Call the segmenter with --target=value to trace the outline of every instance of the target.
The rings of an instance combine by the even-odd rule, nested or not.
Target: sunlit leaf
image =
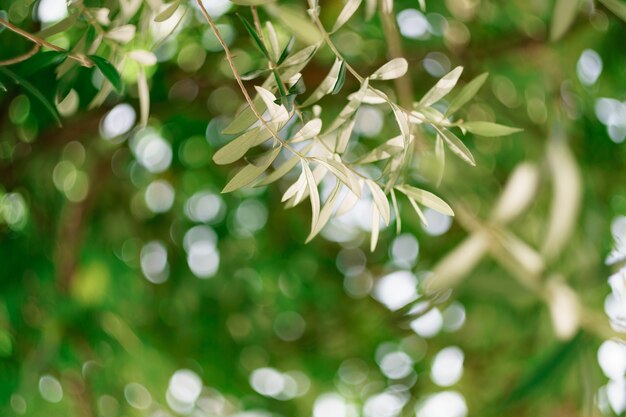
[[[550,30],[550,38],[554,41],[560,39],[567,31],[574,21],[577,13],[579,1],[577,0],[556,0],[555,6],[552,15],[552,20]]]
[[[387,197],[381,188],[374,181],[370,180],[364,180],[369,189],[372,195],[375,204],[379,212],[382,217],[385,224],[389,224],[390,220],[390,210],[389,203]]]
[[[434,87],[425,94],[419,103],[421,107],[427,107],[435,103],[447,95],[455,86],[463,70],[463,67],[458,66],[438,81]]]
[[[373,252],[376,248],[378,241],[379,237],[380,223],[380,217],[377,205],[373,204],[372,207],[372,215],[371,232],[370,247],[370,251]]]
[[[307,243],[313,239],[323,228],[327,223],[331,217],[338,198],[340,194],[341,183],[337,182],[332,190],[330,195],[327,199],[322,208],[317,222],[313,227],[309,235],[306,240]]]
[[[436,128],[438,132],[444,140],[452,152],[459,157],[469,164],[475,166],[476,164],[473,156],[469,150],[457,136],[447,129],[443,128]]]
[[[360,164],[365,164],[374,162],[386,159],[401,152],[404,148],[404,142],[402,136],[397,136],[390,139],[370,151],[355,161]]]
[[[473,98],[482,86],[488,77],[488,73],[483,73],[475,78],[462,88],[458,95],[451,101],[446,113],[447,114],[452,114],[459,110],[463,106]]]
[[[316,136],[320,133],[322,127],[322,123],[321,119],[317,118],[309,121],[299,130],[295,134],[289,142],[296,143],[301,142],[312,138]]]
[[[331,33],[335,32],[349,20],[359,7],[362,1],[363,0],[348,0],[345,4],[336,21],[332,28]]]
[[[304,173],[310,196],[312,212],[311,230],[314,230],[315,226],[318,221],[320,213],[320,200],[316,182],[314,177],[307,162],[303,160],[301,161],[302,167]]]
[[[232,140],[217,151],[213,156],[213,161],[219,165],[229,164],[238,160],[243,157],[250,148],[266,141],[271,137],[271,133],[261,127],[257,127]]]
[[[106,35],[107,38],[123,44],[129,43],[135,36],[136,30],[136,26],[129,24],[121,26],[111,29]]]
[[[475,134],[483,136],[493,137],[498,136],[503,136],[515,133],[522,131],[522,129],[510,127],[490,122],[480,121],[476,121],[472,122],[463,122],[460,126],[464,128],[468,131]]]
[[[269,91],[263,88],[264,87],[254,86],[257,92],[265,104],[270,117],[272,122],[286,122],[289,118],[289,113],[285,106],[276,104],[276,97]]]
[[[403,58],[395,58],[385,64],[373,73],[370,77],[370,79],[377,80],[386,80],[399,78],[406,74],[408,67],[408,62]]]
[[[140,106],[140,126],[144,127],[147,126],[150,108],[150,99],[148,83],[145,71],[142,66],[140,67],[137,81],[138,91]]]
[[[446,202],[432,193],[415,187],[404,184],[396,187],[396,189],[400,191],[420,204],[430,208],[448,216],[454,216],[454,212]]]
[[[272,149],[251,163],[250,163],[240,170],[235,175],[227,184],[222,191],[222,193],[228,193],[248,185],[255,181],[260,176],[264,173],[278,155],[280,153],[281,147],[279,146]]]

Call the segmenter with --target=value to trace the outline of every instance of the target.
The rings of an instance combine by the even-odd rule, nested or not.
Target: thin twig
[[[42,47],[46,47],[55,51],[65,53],[67,54],[68,58],[75,60],[85,67],[93,67],[94,65],[93,61],[85,55],[73,53],[66,50],[24,30],[14,25],[0,16],[0,25],[2,25],[13,32],[21,36]]]
[[[0,66],[7,66],[16,64],[24,61],[28,59],[34,55],[41,49],[41,45],[37,44],[35,44],[32,49],[27,52],[26,53],[13,58],[8,59],[3,61],[0,61]]]

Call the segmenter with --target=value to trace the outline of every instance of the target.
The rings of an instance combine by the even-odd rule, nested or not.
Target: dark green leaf
[[[345,82],[346,68],[345,61],[341,61],[341,64],[337,80],[334,86],[331,94],[336,94],[340,91],[343,86]]]
[[[283,50],[277,62],[277,65],[280,65],[288,56],[292,49],[295,42],[295,37],[293,36],[292,35],[288,43]]]
[[[260,38],[258,34],[252,25],[241,15],[238,12],[237,15],[242,22],[246,30],[251,36],[255,42],[257,46],[263,54],[269,61],[270,55],[267,49]]]
[[[20,85],[29,93],[35,98],[40,101],[46,110],[51,114],[58,126],[61,126],[61,121],[58,113],[56,109],[50,102],[42,93],[42,92],[33,85],[28,81],[12,71],[4,67],[0,67],[0,72],[11,79],[16,83]]]
[[[89,57],[106,78],[110,81],[115,90],[119,93],[121,93],[123,86],[122,80],[120,75],[114,66],[110,62],[103,58],[99,56],[95,55],[90,55]]]
[[[19,72],[25,77],[26,77],[35,73],[41,69],[49,66],[59,64],[67,58],[67,53],[63,52],[51,51],[46,51],[44,52],[40,52],[35,55],[24,63],[21,66],[25,68]]]

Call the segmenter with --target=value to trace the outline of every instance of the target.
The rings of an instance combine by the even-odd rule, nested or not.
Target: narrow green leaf
[[[440,129],[436,127],[435,128],[448,145],[451,151],[469,164],[475,166],[476,164],[473,156],[469,150],[457,136],[450,131],[444,128]]]
[[[223,165],[232,163],[240,159],[252,147],[260,144],[269,139],[271,135],[267,130],[260,127],[257,127],[232,140],[217,151],[213,156],[213,161],[217,164]]]
[[[450,216],[454,216],[454,212],[446,202],[434,194],[424,190],[404,184],[396,187],[396,189],[400,191],[417,202],[441,213]]]
[[[44,107],[51,115],[59,127],[61,125],[61,121],[57,110],[43,94],[43,93],[32,84],[21,76],[10,70],[5,67],[0,66],[0,73],[3,74],[11,79],[16,83],[20,85],[28,92],[39,101],[41,102]]]
[[[276,169],[257,184],[257,186],[262,186],[267,185],[276,181],[284,176],[289,172],[297,165],[301,158],[297,155],[293,155],[293,156]],[[301,155],[306,155],[310,151],[314,144],[309,144],[304,149],[300,150]]]
[[[345,61],[342,61],[341,64],[337,80],[335,84],[331,93],[333,95],[338,94],[341,89],[345,83],[346,69]]]
[[[567,31],[574,21],[577,13],[579,1],[577,0],[557,0],[553,11],[550,32],[550,39],[553,41],[560,39]]]
[[[277,66],[283,63],[286,59],[290,53],[295,43],[295,37],[293,36],[292,35],[289,41],[283,50],[277,62]]]
[[[516,128],[511,127],[490,122],[480,121],[473,122],[463,122],[460,126],[477,135],[485,136],[489,137],[502,136],[508,135],[522,131],[522,129]]]
[[[433,88],[427,92],[419,103],[421,107],[427,107],[435,103],[441,99],[449,93],[453,89],[457,82],[463,70],[464,67],[458,66],[449,73],[440,79]]]
[[[241,14],[237,13],[237,17],[241,20],[246,30],[250,35],[259,49],[268,60],[271,60],[269,52],[257,33],[255,29]]]
[[[114,88],[118,93],[121,93],[123,89],[123,83],[120,75],[116,68],[106,59],[96,55],[89,55],[89,59],[90,58],[105,77],[105,78],[109,80]]]
[[[245,106],[222,131],[223,134],[237,134],[246,130],[257,121],[257,117],[247,103]],[[261,97],[257,95],[253,100],[254,107],[262,114],[265,110],[265,104]]]
[[[392,205],[394,211],[396,223],[396,233],[399,234],[401,233],[401,217],[398,205],[397,200],[394,189],[390,190]]]
[[[340,194],[341,182],[337,181],[330,195],[321,210],[317,223],[313,227],[305,243],[307,243],[313,239],[323,228],[329,220],[336,204],[337,199]]]
[[[366,164],[386,159],[401,152],[404,149],[403,136],[400,135],[390,139],[385,142],[364,155],[361,158],[357,159],[356,163],[361,164]]]
[[[322,127],[322,123],[321,119],[317,118],[311,120],[305,124],[302,128],[297,131],[295,135],[291,138],[290,143],[296,143],[304,141],[310,139],[314,137],[320,133]]]
[[[65,31],[73,26],[76,22],[81,13],[78,12],[74,12],[64,19],[50,26],[48,26],[36,34],[39,37],[45,39],[51,36],[61,32]]]
[[[267,152],[253,162],[250,163],[240,170],[235,175],[227,184],[222,191],[222,193],[228,193],[251,184],[254,181],[267,170],[267,169],[278,155],[282,147],[278,146]]]
[[[488,73],[483,73],[475,78],[462,88],[460,92],[451,102],[446,113],[448,115],[452,114],[459,110],[459,109],[473,98],[482,86],[488,77]]]
[[[305,160],[301,161],[303,171],[305,175],[306,181],[309,191],[312,211],[312,215],[311,230],[314,230],[315,226],[318,221],[320,213],[320,204],[319,193],[317,188],[317,184],[314,176],[308,164]]]
[[[616,0],[599,0],[603,5],[617,16],[624,21],[626,21],[626,4],[620,1]]]
[[[372,204],[372,217],[371,232],[370,247],[370,251],[373,252],[376,248],[379,236],[380,224],[380,215],[376,204]]]
[[[51,51],[44,51],[36,54],[32,57],[23,63],[20,67],[24,69],[19,72],[23,75],[21,76],[27,77],[46,67],[58,64],[65,60],[67,57],[67,53],[63,52]]]
[[[345,4],[336,21],[330,33],[334,33],[349,20],[359,7],[362,1],[363,0],[348,0]]]
[[[365,182],[369,189],[372,195],[375,204],[378,209],[378,211],[381,215],[385,224],[389,224],[390,220],[390,209],[388,200],[386,195],[380,187],[374,181],[367,179]]]
[[[445,152],[444,147],[443,140],[440,134],[437,134],[435,150],[435,153],[438,166],[437,169],[437,181],[436,183],[438,187],[442,183],[443,176],[445,169]]]
[[[176,11],[180,5],[180,0],[176,0],[165,8],[162,12],[157,15],[154,19],[155,22],[162,22],[170,18]]]

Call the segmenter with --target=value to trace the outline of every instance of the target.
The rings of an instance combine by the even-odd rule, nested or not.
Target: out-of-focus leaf
[[[421,189],[404,184],[396,187],[396,189],[415,200],[421,204],[448,216],[454,216],[454,213],[450,206],[443,200],[432,193]]]
[[[403,143],[403,136],[397,136],[390,139],[370,151],[357,160],[356,163],[363,164],[374,162],[386,159],[401,152],[404,148]]]
[[[284,176],[289,172],[297,165],[300,160],[300,156],[294,155],[277,168],[271,173],[258,183],[257,186],[262,186],[267,185],[274,182],[278,180]],[[314,144],[310,144],[300,151],[301,154],[306,156],[311,149]]]
[[[452,100],[447,110],[446,114],[449,115],[454,113],[473,98],[482,86],[488,77],[488,73],[483,73],[475,78],[462,88],[458,95]]]
[[[115,90],[119,93],[121,93],[123,89],[123,85],[121,77],[119,73],[115,67],[107,60],[99,56],[95,55],[89,55],[89,57],[94,63],[104,76],[111,84]]]
[[[5,67],[0,66],[0,74],[4,74],[4,75],[23,87],[24,89],[40,102],[53,118],[59,127],[61,125],[61,121],[58,113],[55,106],[45,97],[41,91],[28,81],[16,73],[10,70]]]
[[[547,282],[548,304],[554,330],[557,337],[562,340],[568,340],[575,336],[578,331],[580,324],[580,318],[581,310],[576,292],[572,288],[565,284],[564,280],[560,277],[553,277]]]
[[[67,58],[67,53],[54,51],[46,51],[38,53],[31,58],[26,61],[23,65],[24,69],[20,73],[25,77],[29,76],[33,74],[43,68],[61,63]]]
[[[362,1],[363,0],[348,0],[345,4],[336,21],[330,33],[334,33],[349,20],[359,7]]]
[[[251,184],[254,181],[267,170],[267,169],[278,155],[282,147],[278,146],[265,153],[254,161],[250,163],[240,170],[235,175],[227,184],[222,191],[222,193],[228,193]]]
[[[0,90],[4,91],[6,92],[7,90],[5,86],[1,81],[0,84]]]
[[[139,99],[140,107],[140,126],[144,127],[147,126],[149,116],[150,108],[150,96],[148,83],[144,68],[140,66],[138,76],[137,83]]]
[[[442,183],[443,176],[445,169],[445,152],[443,140],[441,135],[437,133],[435,148],[435,154],[437,162],[437,179],[436,183],[438,187]]]
[[[141,64],[147,66],[155,65],[157,62],[157,57],[153,52],[141,49],[136,49],[128,53],[128,56],[132,59]]]
[[[177,9],[179,8],[180,4],[180,0],[175,0],[154,18],[155,23],[156,22],[162,22],[168,19],[172,16],[173,16]]]
[[[515,168],[508,181],[492,212],[492,220],[505,224],[519,216],[534,200],[539,183],[539,170],[534,164],[528,163],[522,163]]]
[[[445,141],[452,152],[458,156],[470,165],[475,166],[476,164],[473,156],[469,150],[457,136],[447,129],[443,128],[436,128],[438,132]]]
[[[287,6],[270,3],[265,6],[265,10],[272,16],[273,16],[295,36],[308,45],[314,45],[322,38],[321,34],[316,26],[311,22],[309,17],[300,12],[300,10]]]
[[[122,44],[125,44],[131,41],[135,36],[136,31],[136,27],[131,24],[121,26],[117,27],[109,31],[106,35],[107,38],[113,40]]]
[[[46,27],[35,35],[39,37],[44,39],[69,29],[75,24],[77,20],[81,13],[76,12],[71,14],[64,19],[52,25]]]
[[[550,37],[553,42],[561,38],[567,31],[574,21],[577,13],[579,1],[577,0],[556,0],[555,6],[552,15],[552,19],[550,31]]]
[[[427,107],[435,103],[447,95],[455,86],[460,76],[463,71],[463,67],[458,66],[439,80],[434,87],[433,87],[424,95],[419,104],[422,107]]]
[[[247,6],[257,6],[267,4],[272,2],[276,0],[231,0],[231,2],[238,5]]]
[[[582,183],[580,170],[574,156],[568,147],[564,140],[553,140],[548,147],[548,163],[553,182],[553,195],[547,229],[541,250],[542,254],[548,259],[554,258],[567,243],[576,225],[582,198]]]
[[[401,217],[398,205],[397,200],[394,189],[391,189],[390,192],[392,203],[392,205],[394,212],[396,223],[396,232],[398,235],[401,231]]]
[[[626,21],[626,4],[620,1],[616,0],[598,0],[606,7],[617,16],[624,21]]]
[[[371,232],[370,247],[370,251],[373,252],[376,248],[378,241],[379,237],[380,223],[380,215],[378,210],[378,206],[376,204],[372,204],[372,217]]]
[[[386,80],[399,78],[406,74],[408,67],[408,63],[405,58],[395,58],[385,64],[375,71],[370,77],[370,79],[377,80]]]
[[[515,133],[522,131],[522,129],[516,128],[511,127],[490,122],[480,121],[473,121],[471,122],[463,122],[460,126],[464,128],[470,132],[478,135],[490,137],[503,136]]]

